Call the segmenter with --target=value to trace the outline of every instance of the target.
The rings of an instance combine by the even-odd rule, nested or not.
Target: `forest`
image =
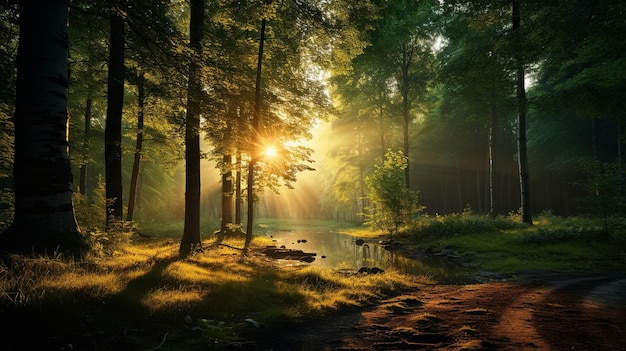
[[[619,0],[187,0],[5,0],[0,3],[0,295],[0,350],[462,350],[622,350],[626,316],[626,206],[622,148],[626,94],[626,2]]]
[[[249,231],[255,217],[325,219],[363,223],[377,207],[368,181],[390,152],[402,154],[404,179],[397,186],[413,193],[414,214],[480,213],[498,215],[517,213],[529,224],[537,214],[619,216],[623,213],[622,126],[626,70],[623,13],[626,5],[619,1],[499,1],[371,0],[189,1],[118,0],[114,1],[52,1],[36,6],[19,6],[18,1],[4,1],[0,10],[1,115],[1,230],[57,226],[60,231],[76,228],[93,232],[121,224],[146,228],[184,222],[183,242],[197,245],[201,234]],[[37,104],[49,104],[53,98],[57,117],[43,118]],[[33,156],[34,144],[55,149],[56,156]],[[54,9],[56,17],[40,14]],[[60,207],[69,208],[62,220]]]

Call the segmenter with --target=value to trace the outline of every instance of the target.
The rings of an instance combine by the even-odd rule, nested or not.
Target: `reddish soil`
[[[286,328],[278,335],[272,333],[247,345],[256,350],[488,350],[539,350],[546,351],[577,350],[589,351],[596,350],[626,350],[626,276],[585,276],[544,274],[524,277],[513,282],[495,282],[467,285],[440,285],[426,286],[416,291],[403,292],[397,296],[386,299],[366,310],[343,312],[301,326]],[[248,348],[240,344],[239,350]]]

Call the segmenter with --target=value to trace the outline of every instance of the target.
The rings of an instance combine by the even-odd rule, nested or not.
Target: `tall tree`
[[[488,186],[489,212],[494,214],[497,208],[502,208],[500,204],[496,204],[498,162],[497,157],[505,155],[497,150],[499,132],[503,123],[500,119],[509,115],[508,100],[514,91],[506,64],[510,59],[498,48],[502,46],[503,33],[510,24],[510,17],[499,16],[502,9],[474,2],[473,6],[461,6],[457,8],[448,3],[442,14],[444,26],[443,33],[446,38],[446,44],[440,52],[439,57],[441,67],[440,82],[444,84],[444,91],[441,112],[447,118],[467,118],[482,127],[487,125],[488,131]]]
[[[518,148],[518,155],[521,201],[521,219],[523,223],[532,224],[532,216],[530,208],[530,187],[526,130],[526,124],[527,104],[525,82],[525,59],[522,50],[522,46],[524,39],[521,25],[520,0],[512,0],[512,31],[514,44],[514,59],[516,66],[516,91],[518,114],[517,118]]]
[[[125,57],[124,49],[125,45],[125,34],[124,11],[118,0],[109,0],[110,10],[110,26],[108,80],[107,85],[107,112],[105,130],[105,158],[106,170],[105,174],[106,190],[106,199],[107,229],[114,221],[121,221],[123,204],[122,199],[122,116],[124,99]]]
[[[86,195],[87,191],[86,190],[88,162],[89,157],[88,154],[91,135],[91,118],[92,114],[93,98],[87,98],[85,107],[84,118],[84,130],[82,150],[82,155],[80,167],[79,182],[79,191],[81,195]]]
[[[15,154],[14,167],[15,215],[12,225],[2,236],[2,247],[25,252],[65,251],[74,255],[86,248],[84,238],[80,233],[74,214],[72,199],[72,176],[68,150],[67,128],[69,119],[67,107],[68,69],[68,5],[66,0],[42,0],[20,6],[20,31],[17,64],[17,81],[15,122]]]
[[[193,50],[193,55],[189,63],[188,87],[187,96],[187,109],[185,133],[186,166],[185,171],[185,214],[184,229],[178,255],[182,258],[189,256],[193,248],[201,246],[200,227],[200,161],[201,157],[200,150],[200,126],[201,100],[203,88],[202,83],[203,42],[203,27],[205,15],[205,7],[204,0],[190,0],[190,45]]]
[[[260,115],[261,103],[262,63],[265,38],[266,19],[262,17],[261,25],[257,63],[254,108],[254,113],[252,123],[252,149],[250,152],[250,159],[248,165],[247,195],[248,203],[246,238],[243,250],[247,250],[252,238],[254,218],[254,202],[255,194],[254,190],[255,174],[255,168],[260,151],[258,146],[260,139],[260,133],[262,126],[261,113]]]
[[[373,45],[370,49],[376,51],[375,55],[383,54],[377,63],[385,65],[392,61],[396,68],[393,77],[400,96],[399,104],[402,117],[403,143],[403,154],[409,159],[410,124],[415,120],[415,112],[413,111],[418,104],[423,106],[428,102],[427,95],[431,81],[434,75],[434,55],[432,48],[434,37],[433,24],[436,2],[428,0],[421,0],[416,5],[414,1],[396,1],[388,3],[382,13],[382,17],[376,25],[377,29],[373,36]],[[404,170],[407,189],[411,187],[410,177],[411,171],[409,162]]]
[[[129,190],[129,199],[126,220],[128,221],[132,221],[134,216],[136,199],[137,199],[137,190],[142,151],[144,136],[144,114],[145,92],[145,78],[143,72],[137,72],[136,81],[138,93],[137,129],[135,150]]]

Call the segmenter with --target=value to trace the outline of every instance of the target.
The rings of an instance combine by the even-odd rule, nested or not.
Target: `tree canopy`
[[[525,217],[547,210],[564,215],[591,213],[601,193],[623,194],[621,181],[600,182],[599,178],[621,179],[623,135],[626,47],[619,39],[626,31],[622,16],[626,8],[620,1],[603,0],[590,3],[573,0],[550,3],[543,1],[350,1],[346,0],[220,1],[174,1],[125,0],[117,2],[69,1],[68,66],[69,156],[78,224],[91,230],[102,226],[101,219],[111,214],[121,220],[126,206],[137,225],[159,221],[180,221],[192,212],[194,242],[212,233],[217,224],[240,226],[246,200],[263,210],[272,191],[287,196],[298,192],[305,174],[316,174],[314,201],[299,204],[317,217],[364,221],[363,213],[373,205],[371,177],[384,165],[387,149],[401,150],[406,162],[403,190],[417,191],[425,213],[449,213],[471,208],[477,212],[504,214],[521,210]],[[0,176],[3,230],[10,224],[19,192],[15,176],[19,145],[13,125],[17,118],[17,68],[25,58],[18,57],[20,3],[11,0],[0,5],[0,121]],[[185,205],[184,177],[194,182],[194,201]],[[183,160],[193,150],[193,168],[185,170]],[[102,217],[91,214],[99,205],[109,209]],[[261,25],[265,23],[262,58],[259,54]],[[316,131],[316,136],[317,144],[307,143]],[[100,205],[103,188],[107,199]]]

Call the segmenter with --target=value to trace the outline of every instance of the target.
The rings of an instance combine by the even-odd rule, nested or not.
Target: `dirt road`
[[[366,310],[344,312],[304,325],[288,328],[279,333],[272,333],[250,344],[255,350],[490,350],[509,350],[513,351],[532,350],[555,351],[573,350],[594,351],[613,351],[626,350],[626,276],[614,275],[570,275],[545,273],[524,275],[512,281],[465,285],[438,285],[426,286],[414,291],[405,291],[397,296],[386,299]]]

